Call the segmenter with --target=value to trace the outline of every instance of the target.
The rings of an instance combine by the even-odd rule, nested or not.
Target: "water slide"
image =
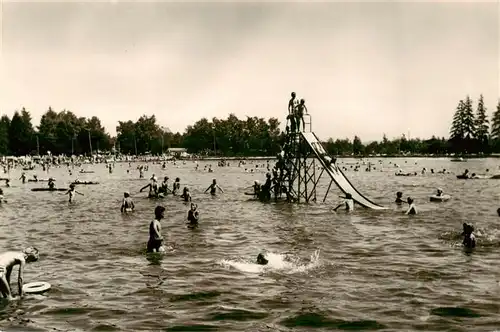
[[[367,208],[378,210],[383,210],[388,208],[379,205],[373,202],[358,191],[346,177],[339,167],[333,162],[328,167],[322,157],[327,155],[322,145],[316,136],[313,132],[303,132],[302,135],[305,140],[306,140],[325,170],[336,184],[345,194],[350,193],[354,201],[363,206]]]

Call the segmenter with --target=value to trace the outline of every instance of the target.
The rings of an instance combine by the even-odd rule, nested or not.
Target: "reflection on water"
[[[213,174],[195,170],[192,162],[180,167],[170,165],[163,171],[159,165],[150,165],[149,173],[181,178],[181,186],[188,185],[200,210],[200,227],[193,231],[186,227],[188,205],[173,197],[155,201],[144,198],[146,192],[135,196],[136,212],[122,215],[119,208],[123,191],[137,192],[148,180],[138,181],[135,167],[127,174],[128,164],[118,164],[111,175],[103,165],[87,166],[96,173],[79,174],[80,180],[99,181],[101,185],[77,187],[86,196],[78,196],[71,206],[62,193],[34,192],[29,190],[44,184],[14,182],[5,192],[8,203],[0,206],[0,245],[5,250],[34,245],[40,249],[41,261],[28,265],[24,282],[47,281],[53,286],[50,292],[10,303],[0,302],[0,328],[9,331],[239,331],[345,330],[424,331],[492,331],[500,327],[500,268],[498,262],[500,221],[495,211],[499,207],[500,181],[490,180],[460,181],[453,175],[426,174],[413,177],[394,177],[395,167],[386,159],[382,168],[375,159],[377,170],[370,172],[347,171],[346,175],[363,194],[392,209],[377,212],[358,208],[351,214],[330,211],[340,193],[337,189],[332,191],[326,204],[290,205],[281,203],[261,204],[243,195],[243,188],[264,177],[263,171],[248,173],[237,167],[215,168]],[[497,169],[500,161],[491,159],[454,163],[438,159],[397,159],[406,172],[420,171],[422,167],[460,172],[465,168],[480,173],[486,169]],[[154,208],[159,202],[167,207],[166,220],[162,222],[164,235],[170,248],[165,255],[146,255],[145,248]],[[478,246],[472,254],[462,250],[460,233],[462,222],[472,223],[477,231]],[[403,215],[404,208],[393,204],[396,190],[414,198],[420,214],[415,216]],[[203,193],[215,176],[226,193],[214,198]],[[431,203],[428,198],[438,186],[453,197],[449,202]],[[61,188],[71,180],[65,168],[49,170]],[[270,264],[266,266],[254,264],[258,252],[265,252]],[[18,179],[21,171],[14,171],[9,177]],[[322,190],[329,184],[323,181]]]

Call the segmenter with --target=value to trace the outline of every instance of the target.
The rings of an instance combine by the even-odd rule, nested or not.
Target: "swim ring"
[[[45,282],[32,282],[23,285],[23,292],[29,294],[40,294],[45,292],[51,289],[51,285],[49,283]]]

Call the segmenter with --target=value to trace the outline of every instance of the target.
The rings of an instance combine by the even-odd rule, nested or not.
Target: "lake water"
[[[379,212],[357,208],[352,214],[331,212],[331,207],[339,202],[339,189],[333,188],[326,203],[291,205],[283,203],[262,204],[242,194],[255,179],[265,180],[264,172],[246,173],[234,161],[230,167],[214,167],[214,173],[203,172],[204,161],[197,172],[193,163],[170,165],[164,170],[152,163],[146,175],[180,177],[182,186],[188,185],[200,210],[200,227],[193,231],[186,228],[187,206],[179,198],[168,197],[162,201],[148,200],[145,193],[135,196],[136,212],[122,216],[119,210],[123,191],[136,192],[149,181],[139,181],[135,163],[127,175],[128,163],[118,164],[111,175],[102,164],[83,166],[95,174],[78,174],[79,180],[98,180],[101,185],[76,187],[86,196],[78,196],[72,205],[62,193],[32,192],[31,188],[47,185],[19,182],[20,170],[11,172],[12,188],[4,188],[8,202],[0,207],[0,248],[16,250],[32,244],[41,251],[40,261],[27,265],[24,282],[45,281],[52,283],[51,292],[0,305],[0,329],[6,331],[327,331],[340,330],[421,331],[500,331],[500,218],[495,214],[500,202],[500,180],[457,180],[455,175],[427,174],[414,177],[395,177],[393,162],[400,164],[405,172],[445,168],[455,173],[462,171],[500,173],[500,159],[480,159],[456,163],[443,159],[384,159],[382,166],[374,159],[377,169],[370,172],[349,170],[345,174],[359,190],[374,201],[391,209]],[[153,209],[159,203],[166,207],[163,234],[173,249],[161,258],[145,255],[149,223],[154,218]],[[475,225],[478,246],[472,254],[462,250],[460,234],[463,221]],[[407,217],[394,203],[396,190],[414,198],[419,214]],[[56,178],[58,186],[67,187],[70,180],[66,167],[51,169],[49,175]],[[428,199],[438,186],[453,197],[448,203],[431,203]],[[213,198],[203,192],[215,176],[225,193]],[[254,264],[257,253],[268,252],[269,265],[264,267]],[[49,176],[40,170],[27,172],[45,179]],[[16,291],[17,268],[11,280]],[[321,183],[323,192],[329,181],[325,178]],[[344,159],[345,164],[356,162]]]

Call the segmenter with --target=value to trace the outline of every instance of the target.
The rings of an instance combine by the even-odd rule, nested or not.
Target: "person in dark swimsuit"
[[[164,217],[165,208],[162,206],[157,206],[155,209],[155,220],[152,221],[149,226],[149,239],[147,245],[147,252],[159,252],[164,251],[163,245],[163,238],[161,234],[161,226],[160,222]]]
[[[403,193],[399,191],[396,194],[397,197],[396,198],[395,202],[396,204],[400,204],[404,203],[404,200],[402,199]]]
[[[464,236],[463,242],[463,246],[466,248],[470,249],[475,248],[476,244],[475,235],[473,234],[474,228],[472,225],[469,225],[465,223],[463,223],[463,229],[462,236]]]
[[[184,187],[183,192],[183,193],[180,197],[186,202],[190,202],[192,200],[192,196],[191,195],[188,187]]]
[[[49,178],[48,183],[48,185],[49,189],[53,190],[55,186],[55,183],[53,178]]]
[[[305,133],[305,122],[303,117],[305,113],[306,115],[307,113],[307,108],[305,105],[305,100],[303,99],[301,99],[299,104],[296,109],[296,119],[297,131],[300,132],[300,125],[302,121],[303,126],[303,130]]]
[[[205,190],[205,194],[209,189],[211,195],[215,195],[216,194],[216,190],[218,189],[223,193],[224,193],[223,189],[217,184],[216,179],[213,179],[213,181],[211,185]]]
[[[266,259],[262,253],[259,253],[257,257],[257,264],[262,265],[266,265],[268,264],[268,260]]]
[[[199,216],[199,212],[197,210],[197,205],[193,203],[191,203],[191,208],[188,212],[188,218],[187,216],[188,222],[189,222],[187,227],[193,229],[191,228],[196,228],[198,225]]]
[[[295,106],[296,96],[295,92],[292,92],[291,95],[291,99],[289,100],[288,109],[289,115],[288,113],[287,119],[291,120],[290,121],[290,128],[292,133],[294,133],[296,129],[296,123]]]

